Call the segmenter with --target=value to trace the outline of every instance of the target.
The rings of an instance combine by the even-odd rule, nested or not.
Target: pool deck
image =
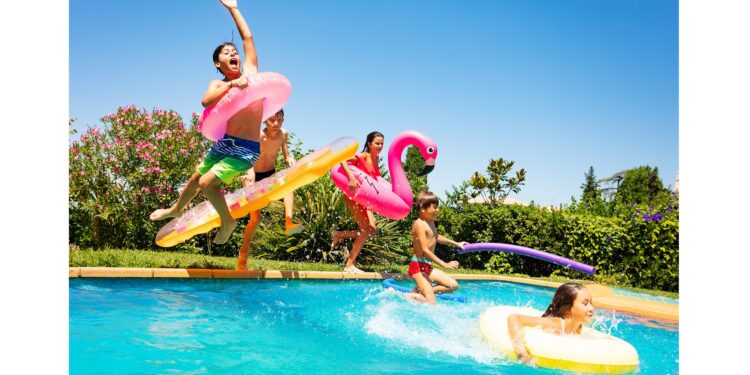
[[[388,278],[403,279],[411,279],[408,275],[400,273],[368,272],[361,274],[348,274],[343,272],[319,271],[250,270],[246,271],[232,270],[205,269],[145,268],[80,267],[69,267],[69,278],[123,277],[132,278],[232,278],[255,279],[330,279],[334,280],[357,279],[384,279]],[[613,291],[604,285],[596,284],[588,284],[587,288],[592,294],[594,307],[601,309],[608,309],[671,322],[679,322],[679,305],[669,303],[622,296],[615,296]],[[561,283],[524,278],[495,275],[451,274],[456,280],[475,280],[502,281],[533,285],[552,288],[557,288]]]

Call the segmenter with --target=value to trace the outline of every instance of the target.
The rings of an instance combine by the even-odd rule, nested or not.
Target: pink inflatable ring
[[[221,139],[225,134],[228,120],[240,111],[252,103],[264,98],[262,122],[279,111],[286,103],[291,93],[291,85],[288,79],[280,73],[264,72],[247,77],[248,85],[244,90],[236,87],[231,88],[215,103],[204,110],[200,120],[199,127],[202,134],[207,138],[213,141]]]

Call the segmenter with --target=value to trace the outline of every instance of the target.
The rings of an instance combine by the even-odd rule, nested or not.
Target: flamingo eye
[[[435,150],[434,147],[430,147],[432,146],[428,147],[426,151],[427,151],[428,154],[433,154]]]

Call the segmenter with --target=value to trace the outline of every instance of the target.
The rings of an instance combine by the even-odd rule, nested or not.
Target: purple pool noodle
[[[477,243],[464,246],[464,249],[458,249],[458,254],[463,254],[481,251],[501,251],[513,253],[538,259],[565,267],[568,267],[577,271],[592,275],[595,273],[595,267],[578,262],[559,256],[542,251],[520,246],[500,243]]]

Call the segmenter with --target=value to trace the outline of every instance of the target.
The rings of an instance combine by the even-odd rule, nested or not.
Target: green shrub
[[[210,145],[196,130],[197,116],[192,117],[192,126],[186,127],[177,112],[154,109],[152,113],[131,106],[118,108],[117,112],[103,117],[104,129],[90,128],[69,146],[69,196],[70,242],[83,246],[101,247],[105,246],[151,248],[155,247],[153,239],[158,228],[162,223],[152,223],[147,217],[155,208],[168,206],[177,199],[181,185],[187,181],[195,166]]]
[[[647,221],[640,209],[633,206],[633,214],[628,219],[580,214],[563,211],[549,211],[535,207],[525,207],[517,205],[491,207],[483,205],[464,205],[459,209],[448,206],[441,209],[439,224],[440,231],[455,239],[470,242],[492,242],[505,243],[534,248],[597,267],[596,277],[587,277],[593,280],[598,279],[618,280],[621,284],[644,288],[678,291],[678,239],[679,230],[676,210],[667,211],[657,216],[658,211],[652,209]],[[535,259],[512,254],[485,252],[463,255],[458,259],[464,267],[485,269],[508,273],[520,273],[532,276],[560,276],[586,278],[584,274]]]

